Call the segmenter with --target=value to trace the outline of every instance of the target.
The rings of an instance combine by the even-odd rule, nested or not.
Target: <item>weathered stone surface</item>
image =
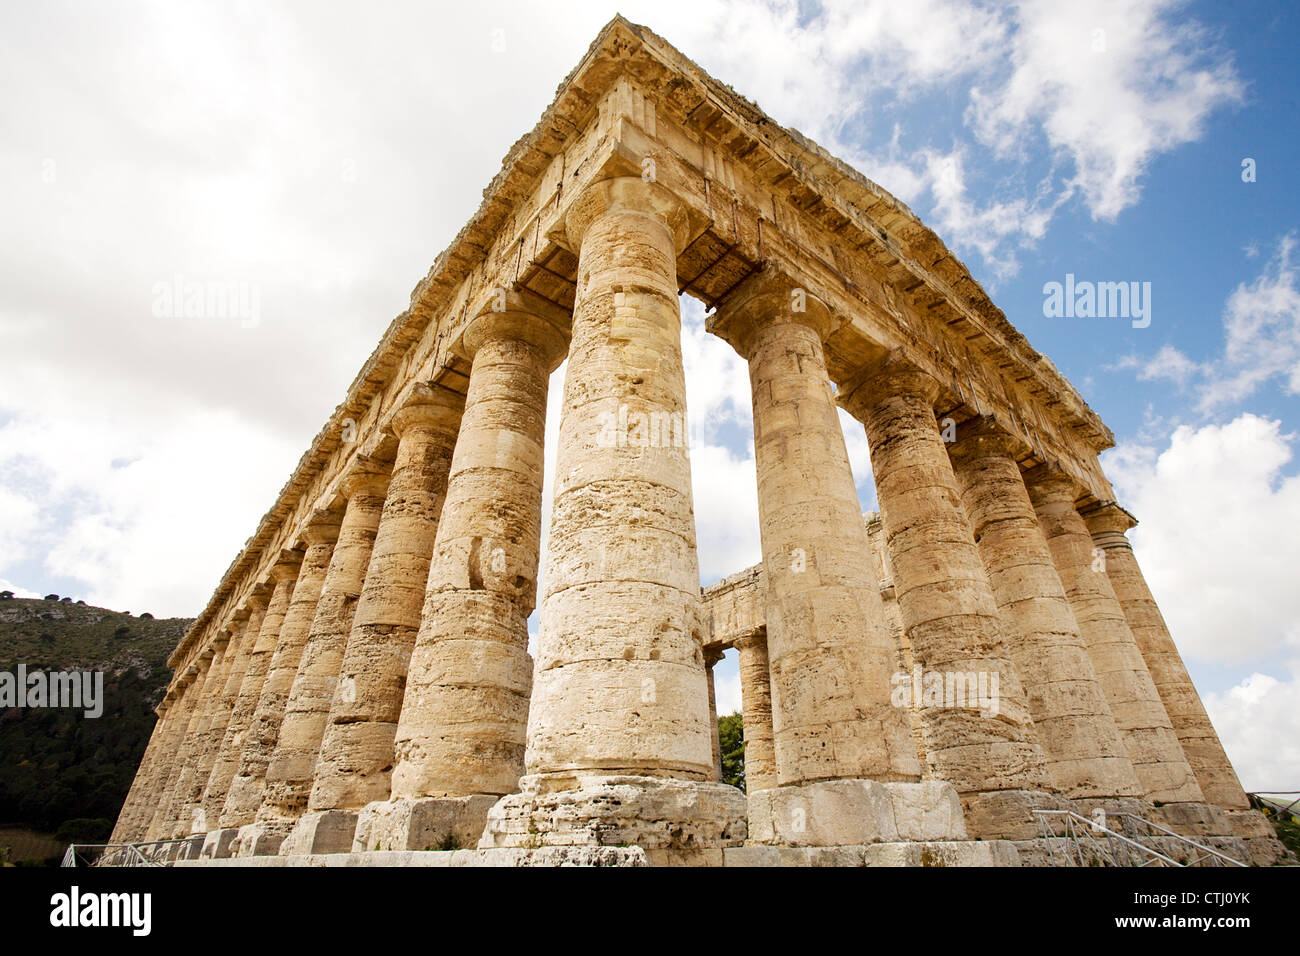
[[[952,783],[962,796],[1000,790],[1048,790],[1051,785],[1019,675],[1005,651],[999,614],[972,534],[968,526],[933,406],[938,393],[936,383],[925,374],[894,361],[867,367],[861,381],[840,393],[839,402],[865,424],[900,611],[914,660],[925,671],[986,675],[990,688],[996,676],[998,689],[996,714],[954,702],[920,711],[932,776]],[[990,839],[1000,833],[973,830],[973,834]]]
[[[406,798],[375,802],[362,809],[358,816],[352,848],[352,852],[408,850],[444,850],[476,847],[486,825],[489,812],[499,798],[486,793],[466,796]]]
[[[309,809],[358,809],[372,801],[388,798],[394,761],[394,743],[411,653],[419,629],[426,582],[464,398],[444,389],[427,390],[394,415],[393,426],[399,440],[395,461],[361,596],[358,602],[344,655],[316,770]]]
[[[1137,796],[1142,792],[1081,636],[1026,489],[1016,459],[1027,451],[1007,433],[983,420],[963,425],[950,452],[964,506],[1005,626],[1005,645],[1024,682],[1036,733],[1057,790],[1069,797]]]
[[[747,791],[752,792],[777,786],[766,634],[766,629],[749,634],[737,641],[742,698],[745,769]]]
[[[1104,558],[1095,553],[1093,541],[1074,503],[1080,492],[1078,484],[1066,476],[1038,470],[1027,477],[1028,489],[1059,575],[1143,793],[1153,803],[1205,802],[1179,743],[1104,568]]]
[[[788,846],[852,846],[883,842],[963,840],[966,836],[961,803],[952,785],[939,781],[911,783],[884,782],[857,779],[813,782],[749,792],[749,838],[752,843]]]
[[[315,777],[315,768],[357,602],[363,587],[389,481],[389,466],[369,459],[361,463],[346,479],[341,490],[346,502],[343,518],[309,633],[287,701],[276,750],[268,766],[266,795],[258,817],[263,821],[296,820],[306,808]]]

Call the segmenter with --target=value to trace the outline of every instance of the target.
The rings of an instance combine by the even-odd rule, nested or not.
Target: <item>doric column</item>
[[[1017,463],[1030,449],[986,419],[963,423],[950,453],[962,500],[1004,624],[1005,645],[1023,680],[1035,728],[1056,788],[1067,797],[1086,799],[1142,796],[1140,787],[1062,586]]]
[[[997,607],[976,545],[961,505],[956,483],[933,407],[940,391],[934,379],[891,356],[866,368],[841,394],[840,403],[865,424],[899,607],[916,665],[921,670],[922,716],[927,753],[934,777],[952,783],[961,795],[974,836],[1032,837],[1040,831],[1031,809],[1054,802],[1046,794],[1051,785],[1018,672],[1006,654]],[[944,692],[940,707],[924,699],[927,686],[941,680]],[[970,682],[984,681],[985,693],[971,693]],[[958,694],[957,675],[964,675],[967,686]]]
[[[738,639],[735,644],[739,654],[739,671],[742,698],[745,774],[747,793],[770,789],[777,785],[766,633],[762,630],[757,630]]]
[[[566,220],[568,242],[578,253],[578,282],[559,436],[554,500],[524,777],[519,798],[507,797],[493,809],[483,846],[516,845],[528,838],[525,818],[535,819],[541,842],[573,843],[587,840],[598,815],[608,813],[608,787],[625,787],[617,815],[603,821],[616,842],[624,837],[650,840],[650,852],[675,852],[685,832],[661,825],[654,836],[642,833],[649,804],[671,802],[664,793],[677,793],[675,807],[708,799],[691,824],[697,848],[742,838],[744,798],[737,790],[712,782],[706,675],[702,655],[702,624],[690,477],[675,262],[690,236],[685,206],[662,186],[635,178],[614,178],[591,184],[573,199]],[[559,820],[562,800],[578,819]]]
[[[230,666],[230,657],[237,650],[230,645],[231,632],[223,628],[214,635],[211,647],[213,654],[205,684],[203,700],[196,708],[195,718],[191,723],[193,731],[186,763],[178,779],[173,809],[170,835],[179,838],[194,832],[206,832],[206,827],[201,815],[195,813],[206,785],[206,775],[210,772],[211,760],[205,761],[211,750],[211,725]]]
[[[1026,474],[1028,489],[1062,583],[1145,797],[1154,803],[1201,803],[1204,798],[1183,752],[1105,570],[1101,552],[1095,553],[1092,538],[1074,503],[1084,490],[1070,477],[1040,468]]]
[[[149,822],[140,820],[145,806],[153,807],[150,788],[155,778],[157,764],[160,759],[167,731],[166,717],[171,701],[167,697],[155,709],[157,718],[148,743],[110,839],[114,843],[139,842],[144,836],[144,828]]]
[[[710,725],[711,729],[711,753],[713,764],[713,773],[710,779],[722,780],[721,748],[716,697],[716,691],[714,667],[722,658],[721,652],[706,652],[705,657]]]
[[[401,709],[410,656],[419,629],[429,567],[464,397],[445,388],[420,386],[412,400],[394,413],[390,426],[399,439],[393,469],[364,584],[344,654],[309,803],[311,811],[357,811],[371,801],[388,799],[394,756],[394,740]]]
[[[230,784],[234,776],[240,754],[237,744],[230,736],[231,722],[239,699],[244,677],[257,642],[267,607],[269,588],[257,584],[234,617],[235,624],[240,629],[238,650],[231,660],[231,666],[220,695],[219,706],[212,725],[213,757],[201,803],[195,815],[210,833],[215,833]],[[204,856],[224,856],[234,835],[227,832],[213,837],[210,845],[207,840],[202,852]]]
[[[391,802],[378,802],[364,812],[358,824],[357,844],[382,849],[421,849],[453,839],[463,846],[478,843],[490,808],[499,796],[513,792],[522,773],[533,662],[528,652],[527,618],[535,606],[540,542],[544,431],[549,378],[566,351],[568,314],[532,296],[511,292],[466,326],[460,351],[471,363],[468,389],[431,562],[420,630],[412,657],[396,740]]]
[[[201,673],[197,666],[191,665],[176,680],[176,697],[169,711],[171,722],[163,751],[166,758],[161,762],[153,791],[153,803],[148,809],[148,823],[145,829],[145,840],[152,841],[169,838],[171,834],[167,829],[173,788],[184,759],[182,748],[202,685],[197,680]]]
[[[770,669],[777,782],[787,787],[822,780],[918,781],[921,774],[905,711],[891,704],[891,677],[897,670],[896,644],[886,622],[865,528],[821,344],[833,325],[828,308],[818,299],[771,269],[748,281],[721,306],[709,322],[709,329],[727,339],[748,362],[751,385],[760,528],[767,587],[767,651]],[[754,823],[754,790],[750,789],[750,812]]]
[[[245,672],[227,730],[225,745],[230,747],[234,768],[219,818],[220,829],[236,829],[249,821],[247,808],[242,796],[248,775],[240,776],[246,765],[244,759],[261,694],[290,604],[303,558],[302,552],[284,550],[271,568],[270,575],[273,586],[256,640],[250,651]]]
[[[305,548],[298,573],[292,585],[291,595],[241,754],[240,765],[232,784],[223,815],[223,825],[243,827],[236,853],[241,856],[274,854],[288,829],[282,825],[253,823],[266,795],[266,771],[277,744],[288,696],[295,678],[340,527],[338,515],[324,512],[312,515],[299,536]]]
[[[363,457],[342,482],[339,489],[347,504],[308,636],[285,709],[276,751],[267,770],[267,794],[258,818],[270,821],[297,821],[305,811],[315,777],[315,769],[358,599],[363,588],[388,487],[390,464]],[[309,853],[348,849],[352,843],[350,829],[346,834],[346,844],[327,847],[320,840],[318,817],[300,824],[302,830],[285,839],[294,852]]]
[[[1160,611],[1146,583],[1125,533],[1137,522],[1118,505],[1111,503],[1089,510],[1083,517],[1095,545],[1102,551],[1106,573],[1187,760],[1206,800],[1227,810],[1246,810],[1250,805],[1176,647]]]

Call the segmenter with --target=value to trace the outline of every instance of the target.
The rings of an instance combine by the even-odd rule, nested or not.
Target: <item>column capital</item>
[[[302,552],[283,548],[279,553],[269,572],[269,576],[274,583],[278,584],[295,579],[298,575],[303,558]]]
[[[455,424],[463,411],[465,396],[440,385],[429,385],[422,382],[416,384],[409,394],[405,403],[393,412],[388,421],[388,427],[400,439],[405,432],[413,428],[433,428]]]
[[[245,625],[254,612],[260,612],[265,610],[269,602],[270,594],[270,587],[264,582],[258,582],[250,591],[238,613],[241,615]]]
[[[1064,472],[1046,465],[1040,465],[1024,473],[1024,480],[1032,502],[1037,507],[1053,504],[1068,504],[1073,507],[1076,501],[1085,494],[1086,490],[1080,482]]]
[[[382,497],[386,494],[391,477],[391,463],[384,462],[371,456],[359,455],[353,459],[351,467],[339,483],[339,491],[345,498],[350,499],[359,495],[370,495]]]
[[[703,647],[703,656],[705,667],[710,669],[724,658],[725,648],[717,645],[711,645]]]
[[[298,534],[298,539],[308,546],[331,543],[337,540],[341,529],[341,515],[332,510],[315,509],[308,517],[304,526]]]
[[[857,373],[839,387],[836,397],[837,404],[861,420],[865,417],[872,405],[892,394],[904,394],[916,397],[933,407],[944,389],[935,378],[906,359],[898,348],[862,365]]]
[[[1128,512],[1113,501],[1108,501],[1089,508],[1081,514],[1090,533],[1099,545],[1112,547],[1119,546],[1128,546],[1126,532],[1137,525],[1136,519]]]
[[[767,639],[766,626],[758,626],[742,634],[733,640],[732,645],[739,650],[745,650],[750,648],[759,646],[766,647]]]
[[[520,341],[538,348],[545,357],[548,374],[556,369],[568,352],[569,335],[559,321],[561,309],[535,295],[519,291],[507,291],[504,296],[494,297],[491,305],[472,318],[463,330],[460,351],[470,362],[485,343],[502,339]]]
[[[800,324],[812,329],[820,341],[825,342],[835,324],[830,308],[821,300],[781,270],[769,265],[740,284],[706,321],[707,330],[729,342],[741,356],[748,357],[751,350],[754,333],[763,327],[786,323]]]
[[[228,646],[233,634],[229,627],[223,627],[215,631],[210,645],[217,650],[222,650]]]
[[[967,462],[991,456],[999,456],[1018,460],[1032,451],[1028,444],[1002,427],[992,416],[979,416],[960,424],[956,430],[956,441],[949,446],[949,452],[954,461]]]
[[[638,177],[625,176],[599,180],[588,185],[572,202],[565,216],[565,229],[567,237],[574,251],[580,249],[583,237],[593,221],[608,213],[627,212],[650,216],[664,223],[672,234],[676,253],[680,254],[691,241],[691,227],[688,209],[685,203],[665,187],[655,182],[648,182]]]

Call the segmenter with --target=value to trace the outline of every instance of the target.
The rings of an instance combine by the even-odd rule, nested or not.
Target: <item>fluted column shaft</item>
[[[857,493],[825,363],[822,339],[832,324],[826,305],[777,276],[761,275],[720,308],[710,324],[747,358],[750,372],[760,528],[767,585],[767,650],[770,668],[777,777],[781,786],[828,779],[918,780],[921,774],[905,711],[891,704],[891,675],[897,671],[895,641],[887,626]]]
[[[1038,472],[1028,475],[1029,492],[1063,586],[1081,630],[1087,648],[1145,797],[1155,803],[1203,802],[1203,796],[1180,745],[1105,570],[1094,551],[1092,538],[1074,503],[1081,491],[1073,480],[1063,475]]]
[[[997,607],[964,512],[933,406],[938,388],[929,376],[904,366],[882,365],[840,400],[865,426],[901,616],[916,664],[928,672],[986,675],[990,688],[997,677],[997,712],[993,715],[957,701],[921,710],[927,754],[934,777],[952,783],[963,797],[1015,790],[1043,791],[1051,787],[1042,752],[1036,739],[1020,677],[1005,651]]]
[[[430,562],[464,397],[438,387],[394,413],[393,428],[399,438],[393,470],[364,585],[345,650],[308,807],[313,810],[339,809],[354,810],[389,797],[395,736],[404,693],[410,655],[418,632]]]
[[[291,559],[276,564],[270,572],[274,584],[255,642],[251,648],[238,697],[232,710],[223,747],[223,758],[228,756],[229,764],[223,759],[223,769],[229,765],[231,771],[226,788],[226,797],[220,811],[218,825],[222,828],[238,827],[248,822],[237,803],[231,804],[231,795],[236,794],[236,781],[245,745],[269,667],[291,599],[300,564]]]
[[[579,251],[578,281],[559,435],[554,500],[526,760],[528,774],[563,774],[584,770],[707,781],[712,774],[707,685],[702,654],[703,629],[686,426],[686,395],[681,348],[675,255],[686,240],[686,213],[678,200],[657,184],[621,177],[592,184],[576,201],[567,218],[568,239]]]
[[[205,710],[205,720],[197,741],[194,773],[184,788],[185,812],[180,822],[188,827],[190,832],[205,832],[217,823],[216,817],[209,819],[204,800],[210,778],[224,740],[230,714],[239,685],[231,686],[231,677],[235,672],[241,658],[246,658],[250,639],[246,630],[247,616],[241,615],[231,621],[227,628],[228,640],[223,652],[219,667],[211,677],[212,685]]]
[[[230,735],[231,724],[247,669],[256,645],[267,606],[265,594],[258,593],[251,596],[243,612],[238,653],[231,659],[231,667],[220,695],[219,708],[212,725],[213,759],[200,806],[200,817],[208,829],[216,829],[230,784],[236,771],[240,752]]]
[[[232,783],[223,814],[226,826],[240,826],[254,821],[266,794],[266,772],[278,741],[286,704],[301,659],[339,530],[337,518],[325,514],[310,522],[301,535],[306,546],[276,643],[269,660],[257,703],[241,753],[240,764]]]
[[[714,667],[721,658],[720,654],[716,655],[708,654],[705,659],[708,696],[709,714],[711,734],[711,752],[713,764],[713,772],[711,779],[722,780],[722,770],[720,736],[718,725],[718,716]]]
[[[275,753],[267,769],[267,791],[259,819],[296,819],[305,810],[315,777],[315,769],[357,603],[363,588],[388,485],[387,467],[369,461],[342,485],[347,504],[309,633],[287,701]]]
[[[175,721],[169,730],[164,749],[165,759],[160,762],[158,777],[153,788],[153,803],[144,838],[149,841],[164,839],[171,835],[165,829],[174,784],[180,771],[183,760],[182,748],[202,687],[198,680],[200,671],[192,665],[182,678],[177,699],[169,712]]]
[[[985,423],[964,424],[950,453],[964,505],[1003,620],[1006,647],[1024,682],[1035,728],[1055,785],[1065,796],[1083,798],[1141,795],[1138,782],[1066,596],[1017,463],[1018,448],[1011,436]]]
[[[170,835],[179,838],[193,832],[205,832],[207,823],[197,811],[206,783],[206,774],[210,771],[211,761],[204,762],[211,749],[211,727],[222,689],[230,668],[230,660],[238,648],[231,646],[230,632],[222,632],[213,641],[213,655],[205,684],[204,699],[196,710],[196,719],[185,765],[178,779]]]
[[[757,631],[736,641],[739,657],[739,671],[742,698],[745,774],[746,790],[751,793],[777,786],[777,781],[770,683],[766,633]]]
[[[135,776],[110,838],[111,843],[135,842],[144,837],[140,820],[141,807],[149,801],[148,789],[166,734],[165,709],[158,716]]]
[[[1207,801],[1229,810],[1249,809],[1249,802],[1197,692],[1160,611],[1148,587],[1125,532],[1135,524],[1131,517],[1116,505],[1108,505],[1083,516],[1095,544],[1104,554],[1106,573],[1187,760]]]
[[[472,360],[467,395],[430,568],[421,625],[412,658],[396,740],[396,762],[392,789],[394,798],[512,793],[523,771],[533,661],[528,652],[527,618],[535,606],[540,543],[544,436],[548,381],[568,345],[565,334],[514,296],[503,311],[489,311],[475,318],[464,332],[464,351]]]

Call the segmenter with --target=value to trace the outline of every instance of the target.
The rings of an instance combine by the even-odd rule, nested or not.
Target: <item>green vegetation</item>
[[[0,824],[23,825],[66,842],[98,842],[108,838],[156,720],[154,711],[171,676],[164,661],[192,621],[188,619],[149,619],[64,601],[11,598],[0,602],[0,671],[15,674],[20,663],[31,671],[103,671],[103,715],[86,719],[82,710],[63,708],[0,708]]]
[[[745,791],[744,747],[742,717],[738,713],[717,718],[718,724],[722,769],[722,781]]]

